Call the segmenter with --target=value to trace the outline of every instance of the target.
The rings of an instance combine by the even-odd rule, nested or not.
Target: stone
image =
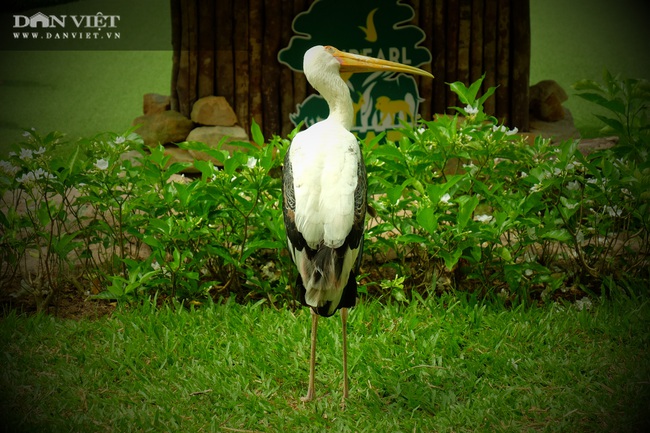
[[[236,145],[237,141],[249,142],[249,138],[245,130],[239,126],[202,126],[192,130],[187,137],[187,141],[195,141],[204,143],[212,148],[217,148],[222,141],[221,149],[227,151],[232,155],[235,150],[245,150],[245,148]],[[208,156],[204,152],[189,150],[189,154],[194,158],[202,160],[212,161],[216,165],[222,166],[222,162]]]
[[[554,122],[564,119],[565,112],[562,103],[568,99],[567,94],[557,82],[553,80],[544,80],[530,87],[529,97],[530,111],[533,117],[540,120],[548,122]]]
[[[165,148],[165,156],[170,156],[169,164],[172,164],[176,162],[187,163],[193,164],[195,158],[190,154],[188,150],[179,148],[174,145],[166,145]],[[182,173],[198,173],[199,171],[192,165],[182,170]]]
[[[600,137],[588,139],[582,139],[578,145],[578,149],[583,155],[587,156],[592,153],[603,150],[609,149],[615,146],[619,141],[619,137],[613,136],[607,137]]]
[[[143,100],[143,113],[144,115],[159,113],[170,110],[171,106],[171,97],[154,93],[149,93],[144,95]]]
[[[207,96],[202,98],[201,98],[194,103],[191,113],[191,119],[198,124],[210,126],[234,126],[237,122],[237,117],[233,110],[224,97],[220,96]]]
[[[140,125],[136,131],[143,139],[146,146],[154,147],[160,144],[165,144],[185,141],[186,138],[192,129],[194,125],[192,121],[176,111],[168,110],[163,112],[140,116],[133,121],[133,126]]]

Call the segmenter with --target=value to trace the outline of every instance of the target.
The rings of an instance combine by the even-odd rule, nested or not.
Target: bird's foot
[[[305,397],[300,397],[300,400],[303,402],[309,402],[313,400],[315,395],[315,393],[314,391],[310,389]]]
[[[347,388],[345,390],[344,388],[342,400],[340,406],[343,411],[346,407],[346,400],[348,399],[349,395]]]

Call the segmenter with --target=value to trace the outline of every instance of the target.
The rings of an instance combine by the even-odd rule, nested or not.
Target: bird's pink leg
[[[343,358],[343,373],[344,377],[343,386],[343,401],[348,398],[349,392],[348,378],[347,363],[347,328],[348,308],[341,308],[340,313],[341,313],[342,329]]]
[[[315,393],[315,365],[317,333],[318,324],[318,320],[319,316],[312,310],[310,309],[312,318],[311,337],[310,369],[310,375],[309,379],[308,392],[306,396],[301,398],[302,402],[307,402],[313,400]]]

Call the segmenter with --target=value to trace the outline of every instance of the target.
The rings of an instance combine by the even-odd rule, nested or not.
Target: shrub
[[[627,135],[619,148],[583,157],[574,140],[555,145],[538,137],[530,142],[483,112],[483,104],[495,89],[478,96],[482,78],[468,87],[459,82],[450,84],[464,107],[455,107],[456,114],[403,126],[401,140],[380,144],[382,135],[362,143],[369,179],[370,204],[375,211],[368,226],[361,292],[408,302],[413,291],[422,295],[454,289],[515,303],[594,293],[647,294],[648,280],[650,170],[647,151],[647,127],[638,120],[647,118],[647,94],[638,82],[620,80],[608,85],[582,84],[593,96],[586,96],[615,113],[606,123]],[[295,270],[286,251],[281,206],[281,163],[291,140],[275,136],[266,143],[257,124],[252,125],[253,143],[240,143],[245,151],[230,153],[192,141],[179,145],[224,162],[221,169],[206,161],[171,163],[163,147],[145,149],[141,138],[130,131],[65,144],[58,133],[42,136],[31,130],[6,161],[0,162],[2,205],[0,216],[1,284],[19,286],[22,292],[32,296],[41,310],[69,286],[94,297],[127,301],[155,295],[193,301],[219,297],[264,298],[273,303],[294,302],[289,283]],[[190,178],[177,174],[192,167],[198,174]]]
[[[422,121],[419,128],[404,127],[402,141],[379,146],[367,142],[364,151],[370,179],[371,204],[377,212],[376,224],[369,229],[370,244],[367,250],[375,257],[385,257],[388,251],[398,258],[384,265],[395,269],[396,274],[409,276],[407,286],[423,291],[450,288],[500,296],[508,300],[527,301],[551,296],[559,291],[578,293],[618,287],[628,291],[647,291],[648,271],[648,221],[649,175],[644,127],[628,128],[628,143],[638,143],[620,156],[617,149],[585,157],[578,151],[578,141],[572,140],[555,146],[538,136],[531,144],[483,112],[483,103],[494,89],[479,97],[480,80],[467,87],[458,82],[450,85],[465,107],[457,108],[455,116],[439,116],[431,121]],[[635,116],[644,117],[637,109]]]

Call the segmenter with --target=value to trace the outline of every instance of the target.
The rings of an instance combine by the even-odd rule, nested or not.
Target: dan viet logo
[[[89,39],[120,39],[120,32],[116,30],[121,17],[117,15],[106,15],[101,12],[91,15],[48,15],[38,12],[32,16],[20,15],[13,15],[13,39],[18,40],[42,40]]]

